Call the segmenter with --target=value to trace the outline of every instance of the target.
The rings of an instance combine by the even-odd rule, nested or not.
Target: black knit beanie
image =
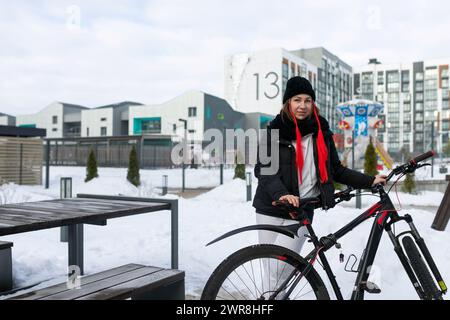
[[[313,89],[311,84],[306,78],[298,76],[297,76],[290,78],[287,83],[285,92],[283,98],[283,105],[288,100],[293,97],[299,94],[307,94],[311,96],[314,102],[315,100],[315,93]]]

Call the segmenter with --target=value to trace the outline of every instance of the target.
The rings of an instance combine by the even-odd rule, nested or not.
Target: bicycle
[[[321,277],[313,267],[318,257],[330,282],[337,299],[343,300],[342,292],[324,253],[333,247],[340,248],[339,239],[370,218],[375,218],[366,246],[363,252],[357,269],[353,270],[354,263],[350,271],[357,273],[355,285],[352,291],[351,300],[364,300],[364,292],[377,293],[381,291],[376,284],[368,281],[372,265],[384,230],[388,233],[397,255],[420,299],[431,299],[442,300],[448,289],[423,239],[416,228],[410,215],[399,216],[389,196],[390,189],[406,174],[412,173],[419,168],[430,164],[421,162],[433,156],[435,151],[429,151],[391,170],[387,178],[387,182],[394,176],[400,176],[386,193],[381,183],[372,187],[372,194],[379,194],[380,200],[341,229],[324,237],[318,238],[306,214],[302,209],[307,205],[312,205],[316,208],[321,207],[319,198],[304,198],[300,200],[300,207],[295,207],[284,201],[274,201],[273,204],[287,211],[299,223],[287,226],[256,225],[240,228],[227,233],[210,242],[207,246],[239,233],[252,230],[266,230],[276,232],[294,238],[300,227],[305,226],[309,234],[305,234],[315,248],[303,258],[297,253],[281,246],[266,244],[253,245],[239,250],[228,257],[214,270],[207,282],[201,296],[201,300],[230,299],[243,300],[247,299],[264,300],[293,300],[299,298],[326,300],[331,298]],[[335,194],[335,202],[348,201],[358,194],[351,193],[354,189],[350,187]],[[404,220],[409,226],[409,230],[396,235],[391,227]],[[434,280],[429,270],[433,273]]]

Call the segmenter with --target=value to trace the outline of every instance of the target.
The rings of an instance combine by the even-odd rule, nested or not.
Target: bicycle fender
[[[233,236],[233,235],[247,231],[260,230],[265,230],[279,233],[287,236],[293,238],[297,237],[297,230],[301,227],[299,224],[295,224],[286,226],[279,226],[264,224],[259,225],[253,225],[240,228],[229,232],[221,236],[205,245],[208,246],[229,237]]]

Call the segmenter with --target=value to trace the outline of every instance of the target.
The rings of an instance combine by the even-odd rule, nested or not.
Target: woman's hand
[[[286,195],[281,197],[280,196],[279,200],[282,201],[286,200],[287,201],[292,205],[296,207],[299,207],[299,202],[300,198],[296,196],[290,195]]]
[[[373,186],[379,183],[384,184],[382,185],[386,185],[386,180],[387,176],[385,175],[377,175],[376,174],[375,179],[372,185]]]

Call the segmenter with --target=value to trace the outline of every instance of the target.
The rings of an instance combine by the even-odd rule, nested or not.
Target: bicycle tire
[[[434,299],[441,300],[442,296],[440,291],[437,287],[422,257],[413,239],[409,236],[405,236],[402,240],[405,251],[409,259],[412,268],[417,276],[418,280],[421,285],[425,295],[425,300],[432,300]]]
[[[201,296],[201,300],[215,300],[219,298],[227,299],[228,297],[219,296],[219,292],[231,274],[236,272],[237,269],[241,267],[246,270],[247,275],[250,277],[250,272],[244,267],[249,261],[253,272],[253,261],[256,259],[273,259],[289,264],[293,268],[295,267],[302,272],[308,264],[306,260],[296,253],[289,249],[280,246],[267,244],[260,244],[244,248],[234,253],[224,260],[212,273],[205,286]],[[304,287],[309,284],[313,292],[312,299],[323,300],[329,300],[330,298],[327,290],[321,278],[315,269],[310,267],[308,272],[304,276],[301,281],[307,281]],[[264,289],[263,275],[261,278],[262,290],[259,291],[255,280],[247,286],[247,288],[255,286],[255,294],[251,298],[258,300],[264,300],[270,296],[268,293],[265,297],[265,291],[273,293],[270,289],[269,283],[268,291]],[[238,300],[243,300],[250,297],[239,294],[237,298],[230,294],[230,299],[234,298]],[[270,260],[267,265],[270,273]],[[261,260],[258,262],[261,266]],[[279,265],[277,261],[277,269]],[[257,261],[255,263],[257,268]],[[285,271],[283,269],[281,274]],[[299,283],[295,288],[301,284]]]

